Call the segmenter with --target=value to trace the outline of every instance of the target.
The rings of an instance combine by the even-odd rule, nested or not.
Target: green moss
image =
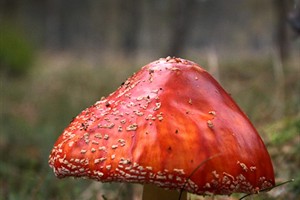
[[[281,145],[296,137],[300,132],[300,117],[292,118],[291,117],[277,122],[268,126],[265,130],[268,134],[270,139],[270,142],[274,145]]]

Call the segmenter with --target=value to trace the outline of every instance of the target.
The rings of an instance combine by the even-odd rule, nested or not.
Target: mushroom
[[[125,82],[114,92],[83,111],[74,119],[57,140],[49,157],[49,164],[57,177],[85,177],[103,182],[126,182],[147,184],[149,188],[154,185],[164,188],[166,192],[175,192],[175,197],[179,196],[178,189],[200,195],[216,194],[227,195],[234,193],[257,193],[275,185],[273,167],[270,157],[262,140],[252,124],[230,96],[209,73],[193,62],[184,59],[168,57],[153,62],[145,66]],[[148,197],[152,192],[144,191],[144,199]]]

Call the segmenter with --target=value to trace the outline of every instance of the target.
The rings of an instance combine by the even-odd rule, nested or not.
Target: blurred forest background
[[[254,195],[254,199],[300,199],[300,44],[300,0],[164,0],[84,0],[0,0],[0,199],[104,199],[102,195],[109,199],[138,199],[141,190],[138,186],[122,184],[102,184],[87,180],[66,179],[58,180],[48,165],[48,155],[55,141],[74,116],[87,107],[116,89],[127,77],[144,65],[161,57],[176,56],[195,61],[213,74],[247,114],[259,131],[272,157],[277,183],[294,178],[294,182],[276,188],[265,194]],[[237,199],[242,195],[234,195],[230,199]]]

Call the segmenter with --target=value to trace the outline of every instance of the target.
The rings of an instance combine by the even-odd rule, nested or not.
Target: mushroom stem
[[[156,186],[151,184],[146,184],[145,186],[144,184],[143,196],[142,200],[154,200],[152,199],[159,200],[167,200],[165,199],[172,200],[186,200],[187,198],[187,192],[185,191],[182,192],[181,199],[180,196],[180,192],[175,190],[167,190]]]

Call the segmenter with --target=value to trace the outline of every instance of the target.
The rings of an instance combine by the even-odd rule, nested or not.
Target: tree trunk
[[[121,1],[120,4],[120,22],[121,30],[119,34],[121,41],[121,46],[125,53],[134,54],[138,46],[138,38],[140,26],[141,14],[141,1],[137,0],[130,0],[128,1]]]
[[[288,38],[287,21],[288,15],[289,1],[281,0],[274,0],[275,13],[277,18],[276,33],[275,39],[276,45],[278,49],[280,56],[282,62],[283,62],[288,58],[289,54],[289,45]]]
[[[194,15],[194,8],[196,5],[196,1],[194,0],[175,0],[175,2],[172,1],[171,8],[171,14],[170,27],[171,31],[170,36],[170,44],[167,50],[166,54],[170,56],[180,56],[182,52],[184,49],[185,44],[187,40],[187,36],[188,32],[192,25],[193,20],[192,19]]]

